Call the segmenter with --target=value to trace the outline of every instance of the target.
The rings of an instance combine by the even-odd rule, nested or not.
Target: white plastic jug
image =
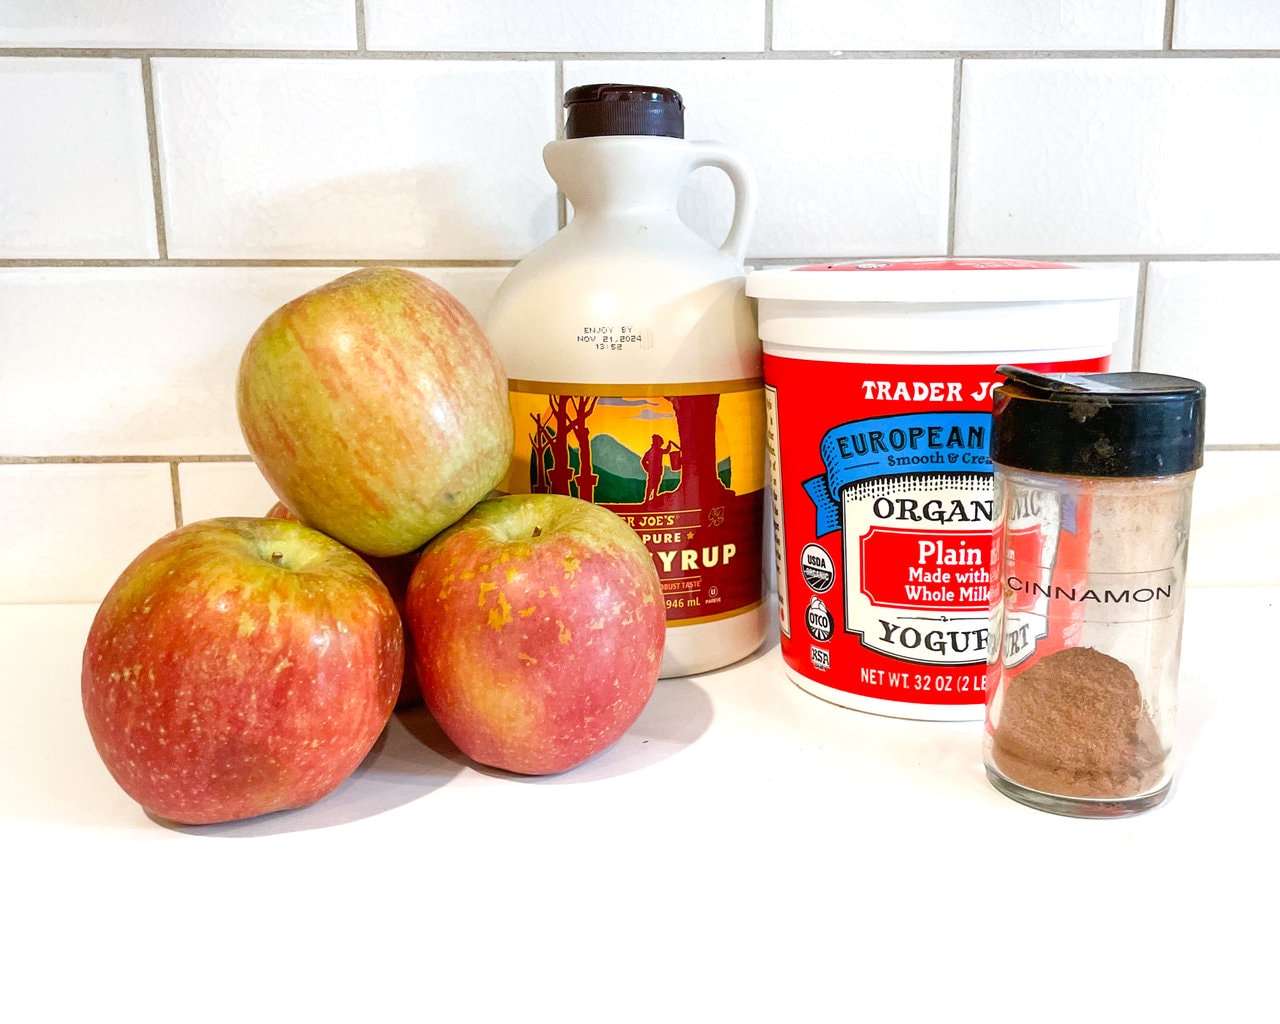
[[[518,264],[498,292],[485,325],[509,375],[517,447],[504,490],[566,493],[606,506],[627,520],[647,543],[663,584],[668,622],[663,677],[711,670],[739,660],[760,646],[767,628],[761,559],[765,477],[762,351],[741,265],[756,202],[753,176],[740,158],[719,144],[683,140],[683,101],[672,89],[593,84],[566,93],[566,139],[545,146],[544,164],[574,209],[568,226]],[[718,249],[681,222],[676,205],[688,176],[705,165],[722,169],[734,184],[735,211],[727,239]]]

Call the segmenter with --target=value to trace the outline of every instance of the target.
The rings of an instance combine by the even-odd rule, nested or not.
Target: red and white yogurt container
[[[984,715],[992,573],[991,389],[1002,381],[995,368],[1006,363],[1046,372],[1104,372],[1120,333],[1123,302],[1134,294],[1132,271],[1122,268],[993,259],[866,261],[755,271],[748,277],[747,294],[756,298],[764,358],[767,443],[772,494],[782,655],[788,677],[811,694],[845,707],[896,717],[948,721],[981,720]]]

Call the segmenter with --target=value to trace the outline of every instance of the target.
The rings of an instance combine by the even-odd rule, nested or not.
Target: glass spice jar
[[[1078,817],[1110,817],[1136,813],[1162,803],[1170,789],[1192,484],[1203,457],[1205,387],[1197,381],[1154,373],[1041,374],[1005,365],[997,370],[1008,379],[993,392],[993,590],[984,763],[990,783],[1010,798],[1041,810]]]

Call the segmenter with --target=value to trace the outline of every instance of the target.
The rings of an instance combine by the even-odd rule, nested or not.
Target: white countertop
[[[0,606],[0,766],[0,844],[8,875],[1,912],[0,1017],[17,1022],[113,1019],[127,1010],[134,1020],[764,1021],[1021,1020],[1257,1020],[1272,1014],[1278,897],[1274,758],[1280,758],[1280,676],[1271,644],[1280,634],[1280,590],[1194,589],[1188,592],[1175,789],[1163,806],[1134,818],[1094,822],[1056,817],[1015,804],[990,788],[981,765],[981,723],[937,724],[874,717],[823,703],[786,681],[775,637],[754,658],[723,672],[663,682],[637,725],[603,756],[559,778],[525,779],[471,767],[420,709],[394,718],[381,745],[336,793],[310,808],[224,826],[169,828],[150,819],[113,783],[92,747],[79,705],[79,660],[92,606]]]

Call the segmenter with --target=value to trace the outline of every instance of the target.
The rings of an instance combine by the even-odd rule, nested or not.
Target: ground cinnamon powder
[[[1156,788],[1163,773],[1164,752],[1156,728],[1145,710],[1139,685],[1129,665],[1092,648],[1080,647],[1056,651],[1007,681],[994,734],[992,754],[996,766],[1008,779],[1031,789],[1057,795],[1104,799],[1134,796]]]

